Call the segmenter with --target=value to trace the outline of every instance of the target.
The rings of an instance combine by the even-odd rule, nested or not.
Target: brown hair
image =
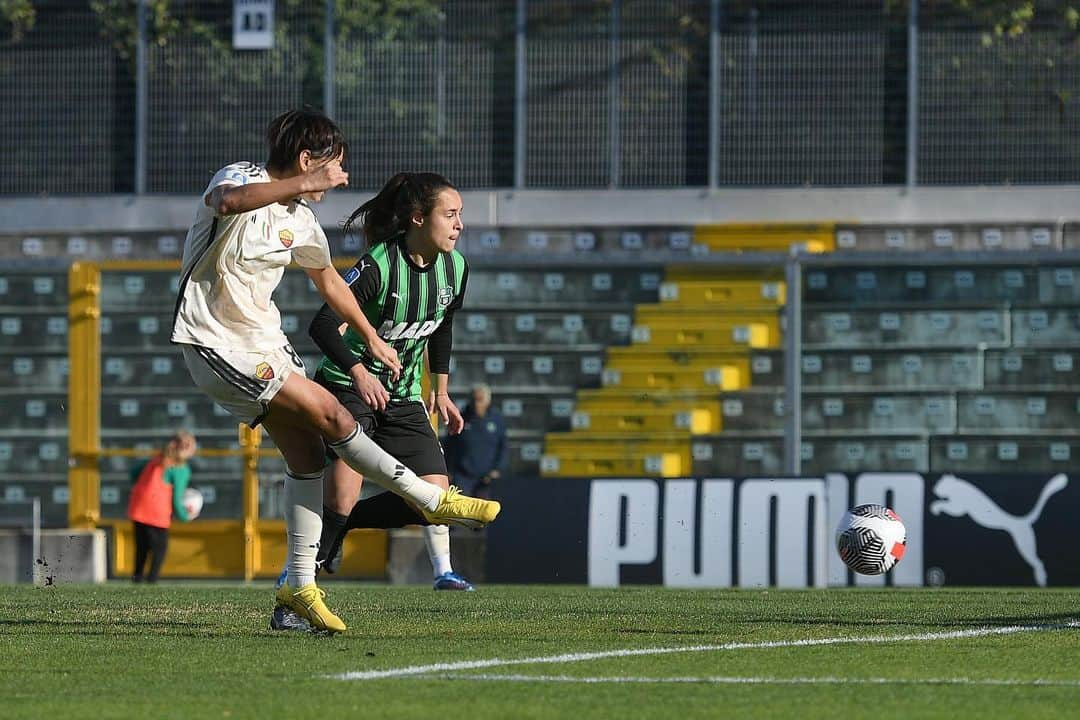
[[[268,169],[281,171],[289,169],[303,151],[308,150],[314,159],[330,159],[345,155],[348,149],[343,134],[336,124],[321,112],[309,107],[297,110],[290,110],[276,117],[268,126],[266,138],[270,149],[267,165]]]
[[[360,206],[345,222],[344,233],[349,235],[355,223],[359,221],[365,238],[369,246],[382,242],[406,229],[413,214],[418,213],[426,217],[434,208],[440,192],[446,189],[456,190],[455,186],[446,178],[439,174],[428,172],[415,173],[401,172],[391,178],[377,195]]]

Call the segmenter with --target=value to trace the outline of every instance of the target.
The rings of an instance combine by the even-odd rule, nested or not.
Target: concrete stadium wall
[[[599,190],[563,191],[517,190],[465,191],[466,222],[475,227],[535,227],[684,225],[732,222],[812,222],[835,221],[853,224],[1003,222],[1045,222],[1080,219],[1080,185],[1033,187],[943,187],[844,189],[761,189]],[[195,197],[186,195],[104,196],[0,197],[0,216],[4,233],[32,232],[129,231],[187,228],[193,218]],[[335,190],[317,209],[326,228],[334,228],[373,192]]]

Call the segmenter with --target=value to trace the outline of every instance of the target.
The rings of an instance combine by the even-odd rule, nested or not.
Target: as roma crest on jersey
[[[453,299],[453,288],[449,286],[445,286],[439,289],[438,302],[439,306],[444,307],[448,306]]]
[[[257,377],[263,380],[269,380],[274,378],[275,376],[273,369],[267,362],[260,362],[256,367],[254,372]]]
[[[289,248],[293,243],[294,237],[291,231],[286,229],[287,230],[280,230],[278,234],[280,240],[282,244],[285,248]]]

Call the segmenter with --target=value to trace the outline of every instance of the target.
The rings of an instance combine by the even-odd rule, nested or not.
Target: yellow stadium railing
[[[165,261],[123,261],[98,263],[75,262],[69,270],[69,473],[69,525],[74,528],[108,527],[111,531],[111,572],[117,576],[130,575],[133,569],[133,527],[128,520],[105,519],[101,517],[99,464],[102,458],[116,456],[133,458],[149,455],[148,451],[131,448],[101,448],[101,272],[124,271],[179,271],[178,263]],[[262,432],[239,424],[238,448],[202,448],[200,455],[243,457],[241,518],[174,523],[170,531],[170,545],[162,577],[240,577],[249,581],[257,577],[276,577],[285,558],[286,538],[283,520],[260,519],[258,458],[276,456],[276,450],[261,447]],[[350,532],[346,544],[341,576],[377,579],[385,577],[388,552],[387,533],[379,529]]]

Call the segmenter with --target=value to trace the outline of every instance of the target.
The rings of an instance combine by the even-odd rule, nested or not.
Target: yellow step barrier
[[[784,283],[755,281],[693,280],[666,281],[659,287],[659,298],[662,304],[699,307],[766,306],[784,306],[786,299],[786,288]]]
[[[727,363],[706,367],[684,367],[676,365],[658,368],[638,367],[604,368],[601,378],[603,386],[636,389],[672,390],[676,389],[723,390],[730,391],[742,389],[750,386],[749,362],[741,364]]]
[[[743,308],[734,308],[726,310],[697,307],[692,308],[665,304],[637,305],[635,312],[635,324],[641,325],[653,323],[676,325],[684,327],[711,327],[719,325],[730,326],[750,322],[765,322],[776,328],[780,327],[780,317],[778,309],[747,310]]]
[[[704,266],[699,264],[685,264],[677,263],[666,266],[664,272],[664,281],[669,282],[737,282],[784,283],[785,277],[783,269],[778,267],[762,267],[720,268]]]
[[[585,408],[595,407],[632,408],[643,405],[659,408],[677,407],[684,408],[700,404],[701,397],[711,401],[719,397],[721,393],[717,388],[711,388],[705,392],[700,392],[696,389],[671,391],[661,390],[656,391],[637,389],[607,388],[590,388],[578,390],[576,407]]]
[[[776,323],[758,322],[731,324],[717,323],[711,326],[686,327],[674,322],[659,323],[654,321],[647,325],[635,325],[631,333],[632,343],[660,347],[707,346],[732,348],[743,346],[754,348],[773,348],[780,347],[782,340]]]
[[[198,520],[188,523],[172,523],[169,535],[169,547],[161,577],[201,578],[244,577],[244,529],[242,520]],[[385,579],[388,554],[387,531],[374,529],[350,531],[345,540],[343,560],[338,578]],[[276,578],[282,569],[286,554],[285,522],[281,520],[260,520],[255,529],[255,577]],[[100,524],[111,527],[113,539],[111,544],[113,575],[130,578],[134,567],[134,529],[131,522],[124,520],[105,520]]]
[[[722,431],[720,403],[714,402],[684,403],[685,407],[651,407],[640,405],[630,410],[601,408],[584,410],[579,407],[572,416],[572,431],[579,433],[600,433],[607,434],[688,432],[692,435],[714,434]]]
[[[685,368],[706,368],[727,364],[744,365],[749,368],[750,361],[748,352],[742,349],[732,350],[725,348],[691,348],[672,351],[661,350],[640,346],[611,346],[607,350],[605,367],[632,369],[666,366]]]
[[[702,394],[691,392],[646,392],[635,390],[601,389],[586,389],[579,391],[574,409],[581,411],[616,412],[631,412],[647,410],[666,411],[684,411],[699,407],[711,407],[719,396],[719,391],[714,389]]]
[[[734,224],[696,226],[694,233],[694,242],[708,247],[712,250],[735,252],[743,251],[758,252],[787,252],[792,246],[799,246],[812,253],[832,252],[835,248],[835,223],[816,224],[758,223]]]
[[[629,477],[641,476],[678,477],[691,473],[690,437],[686,435],[662,439],[651,436],[604,438],[581,438],[573,434],[549,433],[546,440],[545,451],[540,463],[541,475],[547,477]]]

